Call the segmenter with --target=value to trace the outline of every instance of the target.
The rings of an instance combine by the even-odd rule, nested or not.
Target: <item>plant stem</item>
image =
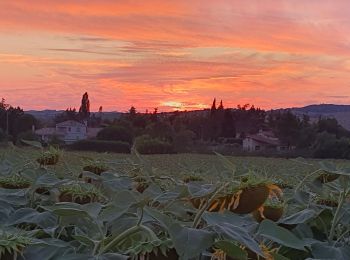
[[[216,190],[210,198],[205,202],[203,206],[197,213],[193,222],[192,228],[197,228],[198,225],[200,221],[202,216],[207,208],[208,208],[211,203],[215,198],[217,194],[227,187],[228,184],[225,184]]]
[[[344,235],[347,235],[350,231],[350,230],[345,231],[340,237],[339,237],[335,243],[336,246],[337,242],[338,244],[340,240],[346,236]]]
[[[300,188],[302,186],[306,179],[315,174],[323,170],[321,169],[319,169],[306,175],[301,181],[295,189],[294,193],[295,192],[296,193]]]
[[[144,213],[144,209],[142,208],[140,208],[141,212],[140,217],[137,223],[137,226],[140,226],[141,223],[143,218]]]
[[[137,233],[141,231],[145,231],[146,232],[150,235],[151,239],[157,239],[157,237],[155,237],[153,231],[148,228],[148,227],[141,225],[136,225],[126,230],[118,236],[115,238],[113,240],[100,250],[100,254],[102,254],[108,251],[112,248],[116,246],[129,236],[133,234]]]
[[[345,200],[346,194],[345,189],[340,195],[339,201],[338,202],[338,206],[336,210],[335,214],[332,221],[332,224],[328,240],[331,241],[332,241],[334,236],[335,230],[336,224],[337,226],[338,219],[340,212],[341,209],[343,205]]]
[[[126,238],[129,236],[142,230],[143,229],[139,226],[134,226],[126,230],[118,236],[113,239],[113,240],[100,250],[100,254],[102,254],[106,252],[112,248],[117,245],[121,242]]]
[[[94,246],[93,253],[91,254],[95,255],[98,248],[100,244],[101,243],[94,243]]]

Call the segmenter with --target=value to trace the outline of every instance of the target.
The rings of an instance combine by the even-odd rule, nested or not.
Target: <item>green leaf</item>
[[[294,214],[287,217],[282,218],[278,223],[284,223],[282,224],[292,225],[302,223],[304,223],[313,218],[317,216],[318,214],[315,210],[311,209],[305,209],[303,210],[298,212]]]
[[[195,182],[191,182],[187,184],[188,190],[191,197],[203,197],[208,195],[214,192],[216,189],[215,185],[209,184],[203,184]]]
[[[229,211],[226,211],[222,213],[214,212],[204,212],[203,217],[203,218],[207,223],[209,225],[219,225],[223,223],[229,223],[233,225],[240,226],[245,226],[250,225],[255,226],[258,224],[250,218],[246,218],[241,216],[242,215],[235,214]]]
[[[108,254],[104,254],[96,257],[95,259],[98,260],[125,260],[129,259],[129,256],[122,255],[117,253],[106,253]]]
[[[220,241],[215,242],[214,246],[219,249],[223,250],[228,256],[233,257],[238,260],[246,260],[248,256],[246,251],[239,247],[238,245],[231,241],[224,240],[220,240]]]
[[[117,193],[116,193],[112,201],[109,203],[107,205],[102,211],[100,215],[100,220],[102,221],[106,221],[110,222],[118,218],[128,211],[130,207],[131,207],[139,202],[138,201],[135,197],[133,192],[127,190],[123,190]]]
[[[350,169],[348,168],[341,169],[337,168],[337,166],[333,163],[325,161],[321,161],[320,163],[321,169],[327,173],[331,174],[335,174],[340,175],[350,176]]]
[[[57,185],[63,182],[65,182],[59,179],[55,176],[56,175],[46,173],[48,174],[41,175],[36,179],[33,186],[38,187],[52,187]]]
[[[93,219],[97,219],[101,210],[103,206],[101,203],[95,202],[93,203],[89,203],[81,206],[82,209],[86,211],[89,216]]]
[[[69,202],[60,202],[62,203],[57,203],[53,206],[40,206],[44,209],[49,211],[58,216],[65,217],[63,216],[85,217],[89,217],[89,215],[86,210],[84,210],[80,204]]]
[[[168,229],[173,223],[173,219],[172,219],[168,216],[160,212],[159,211],[149,207],[145,207],[144,209],[145,213],[146,213],[159,222],[163,227]]]
[[[9,203],[13,205],[22,206],[26,204],[27,204],[28,201],[26,195],[27,193],[25,189],[20,190],[14,189],[4,189],[0,188],[0,201],[3,201]]]
[[[214,234],[208,231],[184,227],[177,223],[175,223],[170,226],[169,230],[169,234],[174,244],[174,246],[179,256],[183,259],[191,259],[199,256],[201,252],[212,246],[214,242]]]
[[[127,256],[115,253],[106,253],[108,254],[104,254],[96,257],[95,259],[98,260],[126,260],[130,258]]]
[[[75,253],[72,247],[67,243],[61,240],[57,239],[39,239],[41,240],[36,240],[34,244],[26,247],[24,251],[24,259],[28,260],[47,259],[55,259],[55,257],[57,257],[71,253]]]
[[[327,243],[316,243],[311,246],[311,249],[313,257],[320,259],[330,259],[345,260],[349,260],[350,258],[350,247],[348,246],[337,247],[330,245]]]
[[[272,257],[273,255],[273,260],[290,260],[290,259],[284,256],[277,253],[271,253]]]
[[[86,236],[80,235],[72,235],[73,238],[83,244],[89,247],[90,247],[91,250],[94,246],[95,245],[93,240]]]
[[[226,239],[236,241],[245,246],[255,253],[263,257],[263,253],[259,245],[247,231],[245,228],[227,223],[222,223],[217,225],[216,225],[214,229],[215,229],[217,233],[218,233]]]
[[[266,219],[262,221],[259,227],[258,234],[275,242],[285,246],[288,247],[301,250],[305,250],[304,246],[306,246],[305,242],[301,240],[292,233],[286,229],[278,226],[277,224],[270,220]]]
[[[46,228],[55,227],[57,224],[57,217],[55,216],[50,212],[43,212],[41,213],[31,208],[20,208],[10,215],[8,225],[14,225],[24,223],[30,223],[35,224],[41,227],[42,228]]]

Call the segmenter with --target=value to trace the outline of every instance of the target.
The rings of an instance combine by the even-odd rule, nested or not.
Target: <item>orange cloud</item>
[[[210,103],[213,97],[224,99],[226,106],[235,106],[239,103],[253,103],[264,108],[303,105],[309,102],[350,102],[349,71],[350,58],[349,39],[350,31],[348,13],[350,2],[345,0],[334,2],[312,0],[303,2],[270,0],[245,2],[228,0],[208,1],[165,1],[161,0],[139,1],[33,1],[18,0],[0,2],[0,93],[12,103],[28,109],[38,109],[49,108],[64,109],[68,106],[78,106],[81,94],[86,91],[90,93],[93,110],[102,105],[107,110],[127,110],[132,104],[141,110],[157,107],[163,110],[200,108]]]

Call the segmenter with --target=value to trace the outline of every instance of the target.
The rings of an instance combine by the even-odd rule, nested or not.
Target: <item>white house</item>
[[[252,152],[253,151],[277,150],[278,151],[288,150],[288,146],[284,144],[276,137],[274,135],[271,131],[259,131],[259,133],[250,135],[247,135],[243,140],[243,150]]]
[[[51,140],[54,136],[63,141],[67,144],[70,144],[80,140],[84,140],[84,139],[96,137],[97,133],[103,128],[88,128],[87,125],[73,120],[69,120],[64,122],[56,124],[56,127],[50,128],[44,128],[36,130],[35,133],[40,136],[41,140],[47,142]]]

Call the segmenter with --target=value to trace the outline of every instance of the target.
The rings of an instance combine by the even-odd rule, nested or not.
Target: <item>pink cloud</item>
[[[235,106],[239,103],[254,103],[265,108],[306,104],[310,100],[321,102],[349,102],[350,90],[349,83],[350,31],[348,12],[350,5],[348,1],[329,2],[312,0],[303,2],[289,1],[193,1],[88,1],[30,1],[18,0],[0,2],[0,88],[1,94],[11,102],[27,109],[48,107],[63,109],[68,106],[78,106],[82,92],[89,91],[94,109],[102,105],[109,110],[125,110],[132,104],[143,109],[157,107],[167,110],[166,104],[181,104],[190,109],[210,103],[213,97],[223,98],[226,104]],[[333,96],[342,96],[341,100]]]

